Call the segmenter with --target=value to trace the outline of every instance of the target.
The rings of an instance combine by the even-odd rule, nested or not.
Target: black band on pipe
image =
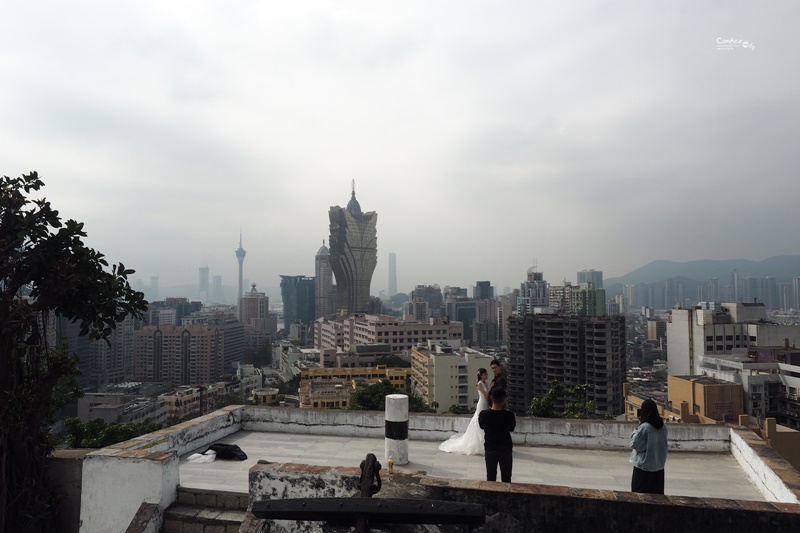
[[[407,420],[401,422],[385,421],[385,437],[394,440],[408,440],[408,432],[409,422]]]

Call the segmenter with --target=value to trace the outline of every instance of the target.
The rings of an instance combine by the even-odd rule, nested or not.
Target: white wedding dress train
[[[484,431],[480,428],[478,420],[479,413],[488,408],[488,400],[481,394],[475,412],[465,432],[457,434],[439,445],[439,449],[445,452],[467,455],[484,455]],[[483,383],[484,390],[488,389],[487,385]]]

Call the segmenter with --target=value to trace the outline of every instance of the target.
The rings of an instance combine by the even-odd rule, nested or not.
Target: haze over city
[[[387,255],[397,253],[398,291],[408,292],[417,284],[473,286],[477,280],[490,280],[495,287],[518,286],[534,261],[550,282],[575,281],[575,271],[592,268],[616,278],[655,259],[755,259],[798,252],[800,239],[796,228],[799,48],[795,30],[800,11],[798,3],[578,2],[544,7],[523,2],[335,2],[153,2],[47,1],[8,4],[0,21],[1,174],[15,176],[36,169],[47,184],[43,193],[65,217],[85,222],[90,245],[138,272],[135,277],[159,276],[161,286],[197,283],[199,266],[235,285],[238,268],[234,252],[243,234],[245,277],[263,287],[277,287],[280,275],[314,275],[314,254],[329,236],[328,208],[349,201],[352,179],[363,211],[377,211],[378,264],[371,284],[374,295],[387,286]]]

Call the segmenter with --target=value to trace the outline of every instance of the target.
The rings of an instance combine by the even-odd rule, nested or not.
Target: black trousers
[[[485,447],[485,459],[487,475],[487,481],[497,481],[497,468],[499,463],[502,482],[511,482],[512,470],[512,448],[505,448]]]
[[[654,472],[647,471],[634,467],[633,470],[631,485],[631,492],[657,494],[664,494],[665,478],[665,473],[664,469]]]

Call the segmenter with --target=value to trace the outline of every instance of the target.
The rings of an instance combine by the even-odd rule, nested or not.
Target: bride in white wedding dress
[[[487,382],[488,372],[483,368],[478,369],[478,381],[476,386],[479,393],[479,398],[474,415],[471,420],[466,431],[455,435],[438,446],[440,450],[451,453],[457,453],[467,455],[484,455],[484,431],[479,427],[478,416],[480,412],[488,408],[488,394],[489,386]]]

